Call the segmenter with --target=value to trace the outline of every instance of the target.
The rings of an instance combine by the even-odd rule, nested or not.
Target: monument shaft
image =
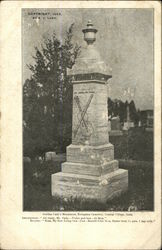
[[[72,134],[72,144],[82,144],[95,145],[95,146],[104,144],[108,143],[108,127],[107,122],[108,118],[107,109],[107,92],[105,83],[99,83],[96,81],[91,81],[87,83],[78,82],[80,83],[73,83],[73,111]]]

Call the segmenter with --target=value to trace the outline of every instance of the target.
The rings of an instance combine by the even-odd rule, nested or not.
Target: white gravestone
[[[56,153],[54,152],[46,152],[45,155],[45,161],[50,161],[55,160],[56,156]]]

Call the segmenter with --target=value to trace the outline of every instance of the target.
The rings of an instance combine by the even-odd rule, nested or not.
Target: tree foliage
[[[140,115],[140,111],[138,110],[136,110],[135,104],[133,100],[129,103],[127,102],[129,101],[123,102],[122,101],[117,99],[113,100],[110,99],[112,98],[108,98],[108,112],[109,116],[113,117],[115,116],[119,116],[120,118],[120,122],[125,122],[127,119],[127,109],[129,106],[129,110],[130,120],[132,121],[136,124],[138,124],[139,119]]]
[[[23,122],[24,134],[24,154],[31,156],[40,155],[49,150],[59,150],[57,146],[61,145],[62,149],[65,149],[66,145],[70,143],[71,134],[72,94],[72,87],[71,82],[67,75],[67,69],[72,68],[79,53],[80,48],[77,44],[73,44],[72,38],[73,36],[73,23],[66,33],[64,41],[61,43],[54,33],[51,38],[46,39],[41,46],[41,49],[35,46],[34,64],[27,65],[31,72],[31,78],[26,80],[23,87],[23,116],[24,124]]]

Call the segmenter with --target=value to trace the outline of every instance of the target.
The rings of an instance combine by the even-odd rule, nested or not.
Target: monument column
[[[88,21],[87,27],[82,30],[84,34],[84,39],[86,42],[86,47],[82,51],[73,68],[67,73],[72,77],[73,89],[73,107],[72,130],[72,144],[68,146],[66,151],[67,157],[67,161],[62,164],[62,172],[57,173],[52,175],[52,196],[69,197],[80,197],[90,199],[96,199],[103,202],[127,190],[128,184],[128,170],[119,169],[117,160],[114,160],[114,149],[113,145],[109,143],[108,128],[107,91],[107,80],[112,77],[110,70],[102,60],[95,46],[95,44],[97,29],[94,28],[92,22]]]

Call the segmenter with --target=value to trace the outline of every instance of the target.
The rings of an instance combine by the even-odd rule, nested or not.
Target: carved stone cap
[[[88,44],[93,44],[96,39],[96,37],[97,29],[94,28],[92,23],[90,19],[87,24],[87,27],[81,31],[84,33],[84,39],[87,43]]]
[[[72,75],[74,80],[78,79],[82,80],[81,77],[85,81],[88,76],[87,80],[91,80],[89,78],[90,75],[94,80],[95,77],[100,78],[100,77],[103,79],[95,79],[98,80],[105,80],[109,78],[111,78],[112,73],[111,70],[102,59],[99,52],[98,51],[94,44],[96,37],[97,29],[94,28],[92,22],[88,20],[87,27],[81,31],[84,33],[84,39],[87,43],[85,47],[80,49],[82,50],[81,51],[80,55],[77,59],[72,69],[68,70],[68,75]]]

